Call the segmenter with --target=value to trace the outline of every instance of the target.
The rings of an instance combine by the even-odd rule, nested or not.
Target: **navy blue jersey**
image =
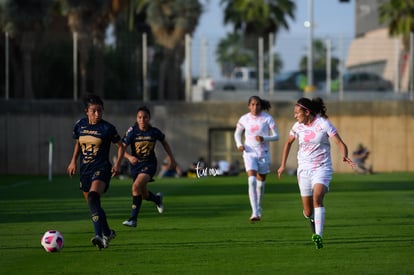
[[[111,165],[109,158],[111,142],[116,144],[121,139],[115,127],[107,121],[103,120],[93,125],[89,124],[87,117],[81,119],[75,124],[73,132],[73,138],[77,139],[81,148],[80,161],[80,175],[86,175],[95,173],[96,171],[111,170]]]
[[[157,162],[154,150],[155,150],[156,141],[158,140],[161,142],[165,140],[165,136],[158,128],[150,126],[150,128],[146,131],[141,131],[137,123],[136,123],[131,127],[129,128],[122,140],[124,144],[131,147],[131,155],[137,158],[139,162],[145,162],[153,164]]]

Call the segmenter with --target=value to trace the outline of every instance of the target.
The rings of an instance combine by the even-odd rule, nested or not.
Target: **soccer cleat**
[[[160,214],[162,214],[164,210],[163,201],[163,197],[162,193],[158,193],[155,195],[159,198],[159,202],[160,203],[156,204],[157,209]]]
[[[249,222],[253,222],[251,223],[258,221],[262,220],[261,219],[261,217],[259,216],[251,216],[249,220],[251,221]]]
[[[135,227],[137,226],[137,222],[134,220],[127,220],[122,223],[122,224],[129,227]]]
[[[109,247],[109,238],[107,236],[103,236],[102,241],[103,245],[103,249],[104,247],[105,249]]]
[[[111,229],[110,231],[110,235],[109,236],[105,236],[104,234],[103,238],[103,242],[104,248],[108,248],[109,246],[109,245],[110,240],[114,239],[116,236],[116,235],[115,231]]]
[[[92,244],[95,246],[100,250],[106,246],[104,246],[104,242],[103,239],[99,236],[97,235],[91,239]]]
[[[314,243],[317,249],[319,249],[323,248],[322,236],[321,238],[321,236],[317,234],[313,234],[312,236],[312,240]]]
[[[111,235],[107,236],[108,240],[111,240],[115,238],[116,237],[116,233],[114,229],[113,231],[111,228],[110,233],[110,234]]]

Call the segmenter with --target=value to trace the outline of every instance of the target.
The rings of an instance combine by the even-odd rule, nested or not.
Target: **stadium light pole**
[[[264,78],[263,71],[264,63],[263,59],[264,45],[264,41],[263,37],[260,37],[258,41],[259,58],[258,75],[257,77],[258,81],[259,94],[263,94],[263,86]]]
[[[191,38],[189,34],[186,34],[185,37],[185,100],[186,102],[190,102],[192,98],[191,97],[191,83]]]
[[[206,38],[204,37],[201,38],[200,57],[200,69],[199,67],[200,72],[199,75],[200,77],[204,82],[207,77],[207,58],[208,46],[208,42]]]
[[[305,22],[305,27],[309,28],[308,29],[308,50],[307,71],[307,86],[305,89],[306,92],[310,92],[314,91],[313,80],[313,31],[314,27],[313,16],[313,0],[308,0],[308,21]]]
[[[269,94],[272,95],[274,94],[274,62],[273,49],[274,33],[269,33],[269,48],[268,52],[269,66],[269,89]]]

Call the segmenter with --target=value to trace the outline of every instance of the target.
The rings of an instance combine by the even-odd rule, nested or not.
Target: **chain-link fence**
[[[388,38],[385,29],[360,38],[343,37],[339,35],[314,39],[310,45],[307,37],[295,37],[283,39],[265,38],[257,40],[257,49],[247,49],[240,45],[238,55],[234,55],[232,60],[229,52],[236,46],[219,47],[224,42],[222,37],[188,37],[183,43],[183,58],[172,59],[173,65],[162,70],[162,64],[168,57],[156,46],[144,36],[130,36],[107,39],[104,48],[91,44],[87,45],[78,40],[75,35],[68,33],[49,33],[34,37],[29,43],[23,43],[3,33],[0,38],[0,97],[7,99],[19,98],[32,99],[75,99],[86,92],[95,92],[108,99],[125,100],[135,99],[148,101],[160,99],[160,90],[169,83],[164,83],[160,75],[180,78],[176,90],[185,90],[186,101],[224,100],[228,98],[234,98],[243,93],[260,93],[276,100],[285,94],[294,94],[302,92],[316,92],[339,100],[369,92],[373,98],[404,98],[412,96],[410,50],[403,47],[399,39]],[[239,60],[241,56],[248,56],[244,63]],[[307,61],[310,57],[312,61],[311,67]],[[178,75],[174,70],[181,70]]]

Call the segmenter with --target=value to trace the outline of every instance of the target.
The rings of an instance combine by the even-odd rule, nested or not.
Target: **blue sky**
[[[333,39],[334,49],[343,48],[342,54],[346,55],[347,48],[355,33],[355,0],[351,0],[347,3],[342,3],[337,0],[313,0],[314,36],[316,38],[324,39],[329,38]],[[308,20],[308,0],[295,0],[297,8],[294,21],[289,21],[290,26],[289,31],[284,30],[279,33],[276,43],[276,50],[280,55],[284,57],[284,71],[292,70],[296,69],[300,58],[306,51],[306,43],[308,35],[308,29],[304,27],[304,22]],[[222,9],[219,4],[221,0],[210,0],[205,6],[205,10],[194,35],[194,43],[195,47],[200,44],[196,41],[203,37],[207,39],[209,56],[213,55],[215,46],[221,38],[225,37],[227,32],[232,31],[232,26],[223,26],[223,20]],[[216,77],[219,76],[217,65],[212,58],[208,58],[208,62],[207,69],[208,73]],[[338,51],[337,55],[341,55]]]

